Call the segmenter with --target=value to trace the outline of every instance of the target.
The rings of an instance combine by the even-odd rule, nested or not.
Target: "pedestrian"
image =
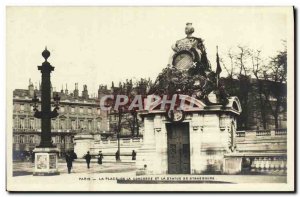
[[[118,149],[117,152],[115,154],[116,161],[119,161],[120,159],[120,154]]]
[[[35,154],[32,150],[31,155],[31,162],[34,163],[35,159]]]
[[[136,154],[135,150],[132,150],[132,160],[136,160]]]
[[[87,165],[88,170],[90,167],[91,156],[88,150],[87,153],[84,158],[85,158]]]
[[[70,154],[72,155],[73,159],[77,159],[77,154],[72,150]]]
[[[98,164],[102,165],[100,164],[102,164],[102,159],[104,158],[102,152],[103,151],[99,151],[98,158]]]
[[[25,153],[21,152],[21,160],[23,163],[24,159],[24,154]]]
[[[65,158],[66,156],[66,161],[68,170],[68,174],[72,173],[71,172],[73,160],[72,154],[71,156],[70,152],[67,152]]]

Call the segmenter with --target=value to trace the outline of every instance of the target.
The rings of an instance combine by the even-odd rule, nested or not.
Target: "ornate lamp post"
[[[110,115],[114,114],[115,116],[117,113],[118,117],[118,123],[114,129],[116,131],[117,135],[117,152],[115,154],[116,160],[117,162],[121,162],[121,158],[120,157],[121,153],[120,146],[120,141],[121,125],[122,118],[124,111],[123,106],[119,106],[116,113],[115,111],[114,113],[114,109],[112,114],[111,112]],[[106,107],[111,107],[112,110],[114,108],[115,104],[115,100],[114,99],[110,99],[106,101],[105,106]],[[118,94],[116,93],[114,93],[114,97],[115,99]]]
[[[57,157],[59,150],[52,144],[51,135],[51,119],[57,117],[58,113],[60,97],[56,94],[54,98],[55,104],[55,108],[51,112],[51,85],[50,74],[55,68],[46,60],[50,57],[50,53],[46,47],[42,54],[45,59],[41,66],[38,66],[38,70],[40,70],[42,74],[42,79],[41,102],[41,111],[39,111],[37,107],[37,103],[39,100],[35,94],[32,100],[34,103],[34,117],[41,119],[41,140],[39,145],[34,149],[35,155],[35,166],[34,175],[54,175],[59,174],[57,167],[58,157]]]

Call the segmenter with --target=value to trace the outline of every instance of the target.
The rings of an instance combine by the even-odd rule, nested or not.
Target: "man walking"
[[[132,160],[136,160],[136,154],[135,150],[132,150]]]
[[[71,152],[67,152],[66,155],[66,161],[68,170],[68,174],[72,173],[71,172],[72,165],[73,159],[72,155],[69,153]]]
[[[120,154],[118,149],[117,152],[115,154],[116,161],[119,161],[120,159]]]
[[[88,170],[90,167],[91,156],[89,152],[89,150],[85,156],[85,158],[87,165]]]

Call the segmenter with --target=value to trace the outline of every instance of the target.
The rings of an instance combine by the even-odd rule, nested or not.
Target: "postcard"
[[[7,83],[6,92],[7,190],[13,192],[19,191],[116,192],[221,192],[272,192],[294,192],[295,182],[294,71],[294,7],[111,7],[7,6],[6,11],[6,72]]]

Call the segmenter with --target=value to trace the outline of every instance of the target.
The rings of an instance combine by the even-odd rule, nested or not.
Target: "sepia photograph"
[[[48,191],[53,192],[226,192],[295,192],[295,111],[294,14],[294,7],[162,7],[40,6],[6,6],[6,13],[6,153],[6,190],[12,192]]]

